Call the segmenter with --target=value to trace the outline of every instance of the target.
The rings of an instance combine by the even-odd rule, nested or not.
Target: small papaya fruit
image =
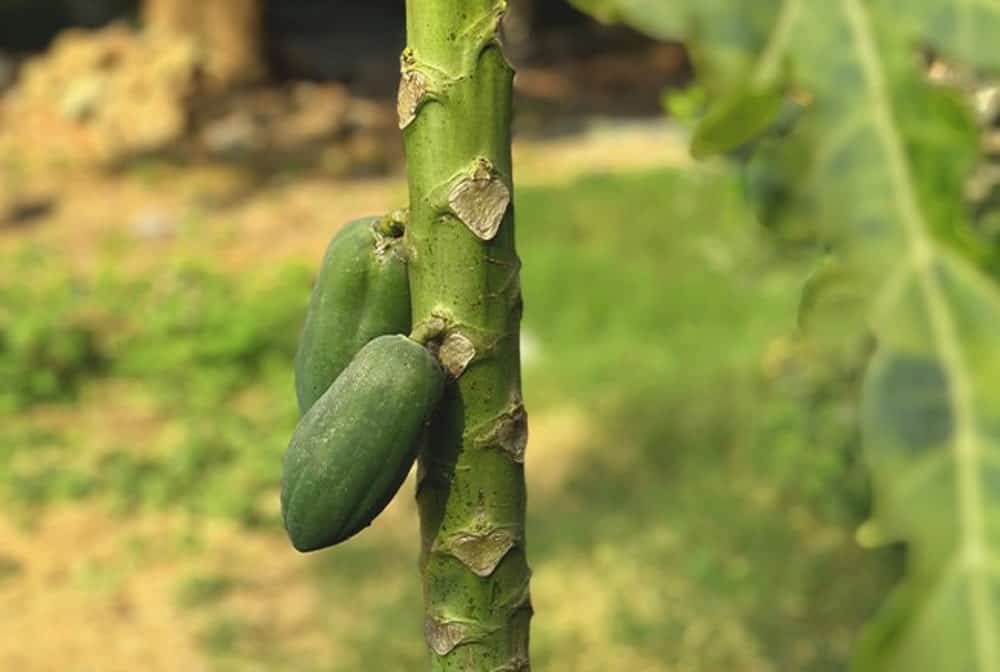
[[[320,273],[313,289],[295,360],[295,386],[300,413],[304,414],[327,389],[360,349],[370,340],[380,335],[409,333],[411,325],[410,293],[401,237],[388,232],[385,218],[370,217],[350,222],[335,235],[325,252]]]
[[[302,552],[313,551],[342,542],[365,528],[388,504],[402,484],[415,459],[421,433],[443,392],[446,374],[434,356],[423,346],[401,334],[377,337],[364,346],[298,423],[285,455],[280,506],[286,530],[294,547]]]

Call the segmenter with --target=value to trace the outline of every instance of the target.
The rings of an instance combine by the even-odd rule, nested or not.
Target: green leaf
[[[744,87],[712,107],[697,127],[692,139],[691,154],[696,158],[705,158],[733,150],[758,137],[776,121],[781,111],[784,100],[784,87],[779,84],[773,84],[767,87],[759,89],[752,86]]]
[[[570,4],[587,13],[601,21],[608,23],[616,23],[620,21],[621,17],[618,5],[618,0],[570,0]]]
[[[860,283],[860,278],[835,257],[827,257],[814,271],[807,280],[803,288],[798,315],[799,328],[807,338],[827,346],[825,349],[840,347],[843,343],[852,341],[858,334],[857,324],[862,323],[868,302],[865,287]]]
[[[916,46],[928,43],[974,67],[995,68],[1000,64],[1000,0],[773,0],[725,7],[715,2],[642,0],[608,2],[620,19],[659,35],[662,29],[691,45],[706,90],[714,95],[737,88],[732,83],[771,81],[780,63],[788,62],[795,72],[794,86],[809,98],[808,106],[787,137],[764,143],[750,164],[756,176],[751,193],[761,196],[766,223],[781,230],[808,231],[834,251],[853,287],[864,287],[858,329],[872,328],[879,345],[863,386],[863,423],[866,457],[872,473],[876,509],[866,535],[907,543],[907,575],[865,633],[854,664],[857,672],[1000,672],[1000,387],[1000,290],[980,269],[984,252],[970,236],[962,187],[977,157],[978,133],[957,93],[930,86],[918,68]],[[805,300],[816,305],[826,292],[844,287],[835,277],[815,281]],[[734,20],[744,23],[741,31],[732,30]]]
[[[808,205],[818,230],[868,289],[868,320],[879,346],[865,382],[863,428],[867,462],[871,469],[875,499],[873,522],[884,538],[904,541],[909,548],[907,573],[894,598],[872,622],[858,651],[855,669],[865,672],[1000,671],[1000,454],[1000,397],[990,387],[1000,373],[1000,300],[996,287],[981,274],[959,233],[964,227],[962,184],[975,159],[977,133],[953,95],[928,85],[916,69],[911,34],[902,33],[891,15],[879,13],[877,3],[845,0],[827,3],[803,3],[788,55],[796,67],[797,83],[811,94],[814,102],[787,142],[811,149],[810,160],[788,190],[799,206],[785,211],[800,218]]]
[[[674,121],[686,126],[694,127],[704,113],[706,92],[702,87],[695,84],[679,90],[668,89],[662,95],[663,108]]]
[[[664,39],[678,38],[686,33],[685,29],[690,15],[688,8],[682,3],[647,2],[643,0],[569,0],[570,4],[604,22],[611,23],[624,23],[640,30]]]
[[[1000,4],[995,0],[884,0],[880,4],[899,21],[905,22],[911,34],[917,35],[924,42],[969,65],[995,70],[1000,68],[1000,49],[997,45],[996,37],[1000,31]]]
[[[780,57],[783,43],[788,37],[789,21],[779,14],[787,10],[782,3],[771,0],[757,0],[753,2],[733,3],[729,0],[569,0],[572,4],[604,21],[626,24],[655,38],[666,40],[683,40],[687,46],[702,84],[717,93],[732,91],[741,81],[757,53],[769,53],[774,57]],[[768,60],[764,75],[775,75],[779,60]],[[755,83],[759,86],[772,78],[766,76]]]
[[[937,254],[923,267],[907,267],[879,315],[880,351],[872,363],[864,389],[864,423],[869,463],[878,500],[875,521],[884,536],[909,541],[908,576],[881,614],[872,623],[858,651],[856,670],[963,670],[990,672],[1000,669],[1000,558],[997,541],[1000,530],[1000,398],[994,386],[1000,375],[1000,301],[996,289],[963,259],[950,254]]]

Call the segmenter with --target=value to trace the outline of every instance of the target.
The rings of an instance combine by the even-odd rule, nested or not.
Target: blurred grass
[[[585,177],[566,187],[520,187],[517,202],[525,300],[525,393],[532,420],[529,467],[540,486],[529,494],[529,549],[535,572],[533,650],[541,670],[842,670],[851,642],[897,572],[893,554],[858,550],[851,535],[868,507],[865,478],[855,459],[856,421],[851,401],[858,369],[818,357],[794,336],[794,316],[807,265],[771,244],[741,205],[736,179],[710,169]],[[279,535],[275,496],[283,450],[296,418],[290,365],[311,282],[311,269],[296,265],[233,274],[215,266],[210,257],[164,258],[154,272],[132,277],[115,270],[129,244],[107,245],[101,273],[72,276],[56,250],[26,247],[4,263],[0,299],[0,502],[25,524],[56,502],[91,500],[126,518],[162,510],[237,521],[247,534]],[[308,565],[321,608],[305,627],[339,644],[336,660],[303,660],[283,635],[253,626],[227,602],[246,578],[211,572],[182,577],[174,599],[179,610],[207,614],[197,637],[221,669],[311,670],[414,669],[423,665],[419,587],[415,569],[415,531],[407,538],[371,532],[338,549],[314,556]]]

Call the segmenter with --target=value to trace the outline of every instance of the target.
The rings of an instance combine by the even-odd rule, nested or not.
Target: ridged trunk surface
[[[428,441],[420,456],[417,491],[422,533],[421,567],[426,610],[425,631],[435,672],[515,672],[529,669],[530,574],[525,553],[525,492],[523,459],[527,435],[526,417],[521,399],[518,336],[521,308],[518,258],[515,252],[510,132],[513,71],[502,54],[497,35],[506,4],[503,0],[407,0],[408,47],[403,53],[399,108],[409,167],[410,219],[406,234],[415,333],[440,347],[439,356],[454,378],[428,433]]]

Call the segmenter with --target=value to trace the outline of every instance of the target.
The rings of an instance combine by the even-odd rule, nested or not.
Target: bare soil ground
[[[236,630],[259,636],[261,648],[236,659],[234,670],[276,669],[263,654],[273,641],[301,660],[338,661],[351,669],[352,651],[340,650],[328,634],[331,623],[347,634],[359,627],[353,605],[322,603],[315,589],[316,557],[294,554],[280,533],[248,533],[234,524],[219,520],[197,521],[179,514],[151,513],[125,518],[111,514],[105,502],[96,502],[50,509],[36,521],[0,519],[0,669],[27,672],[203,671],[219,668],[212,648],[223,648]],[[167,254],[209,253],[220,267],[235,271],[248,265],[296,260],[313,264],[335,228],[345,221],[404,203],[406,187],[402,176],[340,181],[303,175],[262,185],[232,167],[155,167],[124,175],[88,174],[7,177],[0,205],[45,204],[32,214],[0,228],[0,253],[27,244],[72,251],[71,261],[84,272],[100,259],[104,247],[125,236],[138,246],[127,260],[136,272],[156,265]],[[517,178],[526,183],[565,182],[584,172],[623,171],[687,162],[686,154],[674,131],[662,123],[638,123],[631,126],[595,127],[589,134],[516,144]],[[537,603],[563,630],[557,638],[581,643],[602,641],[595,632],[614,609],[615,596],[579,582],[571,567],[539,567]],[[529,487],[539,501],[560,488],[567,464],[593,431],[577,409],[565,408],[532,419],[532,439],[546,444],[548,450],[529,455]],[[38,426],[76,424],[95,442],[136,441],[159,430],[161,420],[137,407],[123,409],[99,402],[39,411]],[[370,544],[406,547],[408,567],[416,556],[416,514],[410,496],[399,497],[368,535]],[[373,585],[360,585],[357,601],[365,604],[364,592],[401,593],[416,576],[397,571]],[[586,589],[594,613],[569,613],[562,593]],[[625,593],[641,595],[644,576],[622,574],[612,582]],[[620,651],[630,670],[657,670],[655,661],[627,660],[628,651]],[[618,566],[610,555],[604,559],[609,568]],[[179,235],[194,228],[199,236]]]
[[[237,167],[221,165],[173,166],[165,163],[138,167],[126,174],[45,172],[16,176],[0,174],[0,212],[7,211],[6,225],[0,215],[0,253],[30,243],[71,252],[74,263],[85,269],[99,259],[102,248],[117,239],[125,238],[139,246],[128,260],[139,269],[170,253],[210,252],[220,267],[237,270],[249,264],[300,259],[311,264],[324,248],[333,229],[357,217],[383,212],[406,204],[405,178],[401,174],[363,179],[341,179],[305,174],[277,176],[262,184],[256,176]],[[544,140],[527,140],[515,142],[516,179],[523,184],[564,184],[583,173],[620,172],[669,165],[681,165],[690,160],[677,129],[663,121],[641,121],[628,124],[595,124],[585,133]]]
[[[338,632],[350,633],[357,626],[355,605],[378,603],[404,591],[417,575],[398,572],[359,584],[352,601],[326,602],[316,590],[315,569],[322,557],[295,554],[281,534],[273,531],[253,533],[223,520],[195,520],[186,515],[147,512],[127,519],[110,513],[104,501],[47,510],[41,518],[27,522],[0,519],[0,669],[26,672],[129,671],[196,672],[218,668],[212,649],[226,646],[231,627],[259,634],[283,653],[316,661],[347,661],[357,654],[327,635],[333,621]],[[560,486],[570,463],[593,433],[581,413],[567,407],[539,417],[531,426],[536,439],[547,446],[529,459],[529,489],[540,503]],[[537,599],[562,628],[564,637],[601,641],[592,631],[615,606],[615,595],[594,590],[593,614],[571,614],[562,596],[574,574],[569,567],[542,566]],[[364,533],[363,544],[402,547],[412,561],[417,555],[417,524],[412,479],[374,527]],[[249,651],[238,657],[242,669],[252,669],[257,652]],[[93,419],[100,411],[79,409]],[[265,660],[258,669],[269,669]]]

